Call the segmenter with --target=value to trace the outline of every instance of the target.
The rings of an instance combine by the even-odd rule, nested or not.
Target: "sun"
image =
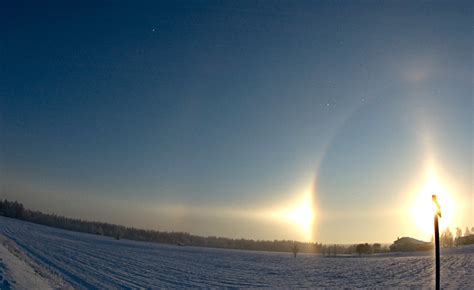
[[[300,200],[294,204],[283,210],[282,214],[284,219],[298,227],[305,237],[306,240],[311,240],[312,236],[315,216],[313,206],[311,195],[307,194]]]
[[[439,177],[432,173],[430,173],[425,182],[417,191],[414,196],[411,206],[411,218],[413,222],[412,224],[416,227],[416,231],[423,235],[425,238],[430,237],[433,233],[433,219],[437,210],[436,206],[432,200],[432,195],[436,193],[441,209],[442,216],[440,220],[440,224],[443,229],[450,226],[455,214],[455,204],[452,192],[441,180]]]

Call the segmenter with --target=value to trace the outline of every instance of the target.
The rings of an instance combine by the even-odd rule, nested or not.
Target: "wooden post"
[[[437,196],[432,194],[432,198],[433,202],[437,205],[437,210],[434,215],[434,228],[435,250],[435,261],[436,265],[435,284],[435,288],[436,290],[440,290],[440,248],[439,231],[438,218],[442,216],[441,215],[440,206],[437,200]]]
[[[436,270],[436,290],[440,290],[440,250],[439,231],[438,220],[438,216],[437,212],[434,216],[434,221],[435,241],[435,250]]]

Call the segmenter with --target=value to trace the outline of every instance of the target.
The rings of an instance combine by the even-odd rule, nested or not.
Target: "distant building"
[[[427,251],[433,249],[433,244],[429,242],[426,242],[412,238],[408,237],[401,237],[403,238],[399,238],[395,241],[393,243],[390,247],[390,251],[395,252],[417,251]]]
[[[471,235],[460,237],[456,238],[456,244],[459,245],[463,245],[474,244],[474,235],[471,234]]]

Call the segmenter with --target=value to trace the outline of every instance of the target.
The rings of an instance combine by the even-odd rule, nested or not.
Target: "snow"
[[[23,252],[10,240],[1,235],[0,236],[0,289],[56,289],[60,288],[64,289],[68,289],[68,284],[60,278],[53,275],[32,260]]]
[[[47,289],[52,289],[48,282],[43,279],[35,273],[34,269],[24,262],[12,254],[4,245],[0,245],[0,254],[1,258],[0,263],[0,281],[2,284],[0,288],[4,288],[7,289],[12,287],[24,289],[32,289],[36,288]]]
[[[431,253],[411,253],[376,255],[361,257],[346,257],[326,258],[319,255],[307,254],[299,254],[296,259],[289,253],[256,252],[205,248],[174,246],[114,239],[107,237],[72,232],[43,226],[7,218],[0,217],[0,234],[15,242],[21,250],[37,263],[75,288],[120,288],[193,287],[276,287],[292,288],[311,287],[399,287],[422,288],[433,287],[434,273],[433,268],[434,260]],[[442,251],[442,264],[441,277],[442,287],[449,289],[474,289],[474,246],[466,246]],[[48,288],[48,285],[37,283],[36,289]],[[0,251],[3,262],[7,260],[5,250]],[[11,256],[5,265],[12,264]]]

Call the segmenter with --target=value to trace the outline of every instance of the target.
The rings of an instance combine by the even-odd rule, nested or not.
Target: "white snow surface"
[[[0,233],[15,243],[27,256],[74,288],[100,289],[121,288],[172,288],[195,287],[229,287],[312,288],[321,287],[338,288],[342,287],[357,288],[361,287],[380,288],[394,287],[411,288],[432,288],[434,279],[434,258],[431,252],[374,255],[359,257],[341,257],[329,258],[313,254],[299,254],[296,259],[289,253],[258,252],[192,247],[184,247],[115,239],[108,237],[79,233],[38,225],[8,218],[0,217]],[[474,245],[441,250],[441,277],[442,289],[474,289]],[[49,288],[44,284],[38,284],[36,289]],[[0,251],[4,263],[4,252]],[[64,283],[61,288],[68,287]]]
[[[0,244],[0,289],[9,289],[14,287],[20,289],[32,289],[36,288],[47,289],[53,289],[49,284],[49,283],[36,274],[33,268],[10,252],[3,244]]]
[[[59,276],[55,275],[34,261],[23,252],[14,242],[0,234],[0,289],[23,289],[27,290],[32,289],[66,289],[71,288],[68,283],[63,280]]]

